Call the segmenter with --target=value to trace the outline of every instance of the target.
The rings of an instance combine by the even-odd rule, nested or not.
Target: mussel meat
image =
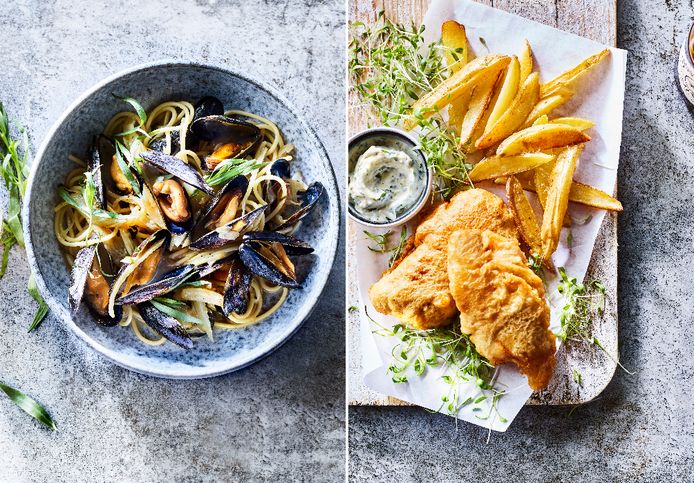
[[[241,157],[255,146],[261,138],[261,130],[255,125],[243,120],[222,115],[209,115],[195,120],[191,126],[191,144],[196,151],[208,153],[203,159],[203,167],[209,171],[214,170],[220,162],[226,159]]]
[[[281,225],[274,228],[277,230],[281,230],[293,226],[306,216],[313,210],[324,191],[324,186],[319,182],[314,182],[308,186],[306,190],[298,193],[297,195],[301,203],[301,208],[300,208],[286,219]]]
[[[156,332],[170,341],[179,346],[186,349],[190,349],[194,346],[192,340],[183,326],[174,318],[160,311],[148,302],[144,302],[137,305],[138,310],[143,320]]]
[[[209,202],[191,231],[191,238],[193,241],[197,240],[214,229],[228,223],[236,218],[243,198],[248,188],[248,181],[245,176],[237,176],[224,185],[214,197]]]
[[[265,279],[274,284],[292,288],[300,288],[301,284],[297,280],[294,264],[288,257],[288,252],[297,255],[310,253],[314,250],[306,243],[293,237],[274,232],[250,232],[245,235],[242,243],[239,248],[239,256],[244,265],[254,274]]]
[[[188,265],[181,267],[173,266],[165,255],[172,236],[165,230],[159,230],[141,243],[131,257],[137,265],[134,269],[129,269],[130,265],[125,265],[119,273],[119,277],[123,276],[126,270],[130,270],[122,285],[122,290],[116,300],[118,305],[142,302],[164,294],[174,289],[186,280],[193,277],[196,271],[195,267]]]
[[[199,189],[208,194],[211,195],[215,192],[204,180],[196,170],[178,158],[156,151],[149,150],[140,154],[140,157],[153,166],[164,172],[172,175],[179,180]]]
[[[111,285],[115,275],[115,268],[109,253],[101,243],[96,243],[80,249],[76,256],[71,273],[71,280],[69,289],[68,300],[73,314],[77,312],[82,301],[85,300],[89,308],[95,316],[98,323],[105,326],[114,326],[119,322],[122,316],[122,310],[119,306],[114,313],[115,317],[111,317],[108,313],[108,304]]]

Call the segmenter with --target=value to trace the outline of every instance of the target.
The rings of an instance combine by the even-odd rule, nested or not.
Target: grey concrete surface
[[[618,2],[618,46],[630,50],[619,184],[619,196],[626,209],[619,219],[619,307],[621,360],[634,375],[619,371],[600,398],[575,410],[570,416],[568,407],[525,407],[506,434],[494,433],[488,445],[486,430],[462,423],[457,426],[452,418],[412,408],[350,407],[350,472],[352,481],[633,481],[691,481],[694,468],[694,403],[691,395],[694,372],[691,337],[694,308],[692,289],[694,266],[694,224],[690,215],[694,189],[694,117],[687,109],[674,83],[674,70],[678,52],[694,13],[692,1],[622,1]]]
[[[58,433],[48,431],[0,396],[0,481],[341,481],[344,477],[344,249],[340,247],[331,281],[315,311],[298,334],[274,354],[244,371],[210,380],[175,382],[140,376],[110,364],[81,342],[50,316],[36,334],[25,333],[35,308],[25,289],[28,276],[24,253],[13,249],[8,272],[0,282],[0,323],[3,335],[0,352],[0,380],[18,387],[45,404],[58,424]],[[326,145],[338,174],[344,172],[344,3],[340,1],[133,1],[14,0],[5,2],[0,9],[0,97],[14,119],[27,125],[35,149],[50,125],[77,95],[99,80],[123,68],[159,58],[191,59],[243,68],[252,76],[261,76],[276,85],[314,126]]]

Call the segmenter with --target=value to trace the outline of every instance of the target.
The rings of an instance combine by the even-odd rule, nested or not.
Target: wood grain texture
[[[478,2],[609,45],[616,45],[616,0],[485,0]],[[572,404],[586,402],[591,399],[608,384],[614,371],[598,372],[590,370],[600,364],[612,367],[604,354],[586,356],[585,351],[563,347],[559,350],[556,374],[548,389],[533,395],[528,404]],[[585,280],[600,279],[607,285],[608,310],[601,325],[596,328],[598,339],[602,335],[609,341],[606,345],[611,356],[617,357],[617,249],[616,214],[608,213],[601,228]],[[361,353],[359,349],[359,312],[350,312],[348,316],[348,402],[352,405],[410,405],[405,402],[375,393],[364,386],[361,381]],[[348,11],[349,21],[374,22],[378,11],[384,10],[387,17],[400,23],[421,22],[429,5],[429,0],[350,0]],[[348,117],[348,137],[368,127],[369,113],[359,102],[354,93],[350,89]],[[348,224],[348,274],[356,274],[355,252],[354,248],[360,228],[349,219]],[[571,374],[573,367],[593,377],[590,394],[571,382]],[[357,306],[359,299],[355,276],[348,276],[348,305]]]

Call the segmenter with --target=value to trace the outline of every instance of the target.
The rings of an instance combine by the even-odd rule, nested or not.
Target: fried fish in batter
[[[461,331],[469,335],[478,352],[485,357],[495,366],[509,362],[516,364],[522,373],[527,375],[530,387],[535,391],[547,386],[555,367],[555,336],[549,329],[550,313],[542,280],[529,268],[517,240],[501,236],[491,231],[463,229],[452,233],[448,245],[448,274],[450,282],[450,291],[460,312]]]
[[[417,329],[428,329],[450,325],[457,312],[455,302],[450,294],[447,264],[448,239],[453,231],[462,228],[474,228],[494,230],[504,236],[517,237],[515,223],[503,200],[492,193],[478,188],[456,194],[448,203],[442,203],[417,229],[415,234],[414,249],[389,270],[369,290],[370,299],[378,312],[398,318],[402,323]]]

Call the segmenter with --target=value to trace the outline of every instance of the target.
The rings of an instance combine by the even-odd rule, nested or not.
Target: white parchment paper
[[[529,39],[534,55],[534,69],[540,72],[541,82],[545,82],[605,48],[610,48],[611,56],[596,67],[582,79],[572,100],[554,112],[552,117],[572,115],[591,119],[597,125],[588,132],[592,139],[584,149],[574,179],[592,185],[612,195],[616,184],[621,138],[627,51],[617,49],[467,0],[433,0],[425,18],[427,44],[439,40],[443,21],[454,19],[465,26],[472,51],[479,56],[488,52],[480,38],[484,39],[490,51],[495,53],[518,54],[524,39]],[[369,251],[367,238],[358,232],[357,259],[357,274],[360,299],[364,384],[375,391],[437,411],[442,407],[441,398],[450,387],[440,378],[445,373],[443,368],[430,369],[421,377],[410,377],[407,383],[394,384],[386,370],[392,359],[391,350],[398,340],[373,334],[374,326],[363,310],[381,326],[389,327],[397,323],[396,319],[377,313],[368,298],[368,288],[379,279],[388,262],[388,256]],[[568,275],[583,280],[605,212],[570,203],[569,214],[577,221],[571,229],[571,247],[567,243],[568,230],[564,229],[558,250],[553,257],[556,266],[565,268]],[[457,414],[457,418],[498,431],[505,431],[532,393],[525,378],[510,364],[498,369],[498,383],[508,392],[499,400],[498,412],[506,421],[502,421],[494,411],[489,419],[480,419],[487,414],[468,405]],[[550,280],[547,291],[552,313],[552,328],[558,328],[556,280]],[[488,189],[504,198],[504,188],[485,184]],[[477,387],[471,382],[466,389],[470,396],[480,395]],[[580,224],[590,216],[590,221]]]

